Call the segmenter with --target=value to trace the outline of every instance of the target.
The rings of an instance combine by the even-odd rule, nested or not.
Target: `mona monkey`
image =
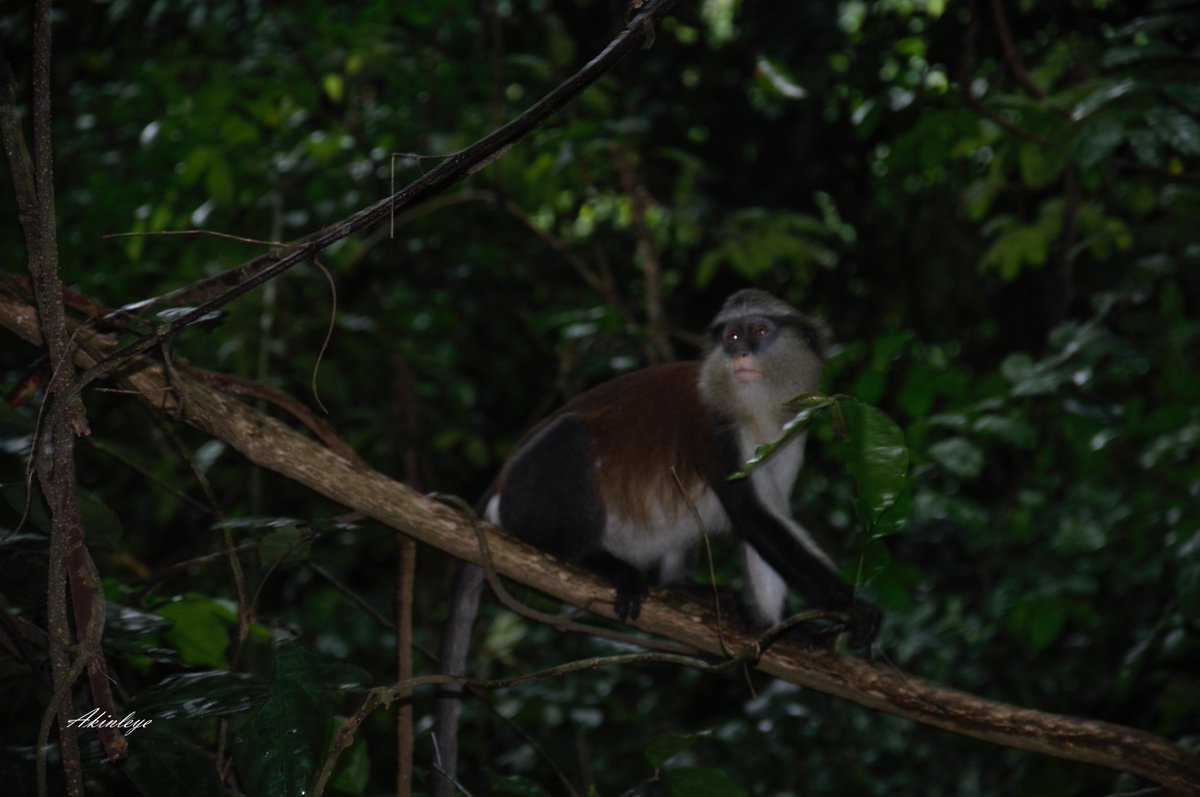
[[[480,501],[481,515],[527,542],[567,561],[580,563],[608,579],[615,586],[614,611],[623,620],[636,619],[647,591],[642,571],[657,566],[660,580],[679,579],[689,550],[707,533],[731,531],[743,540],[754,616],[765,625],[781,620],[789,586],[815,607],[849,614],[852,646],[870,649],[883,620],[879,608],[856,598],[854,588],[843,580],[828,557],[789,513],[790,494],[803,461],[804,435],[798,435],[751,471],[749,478],[729,481],[760,445],[778,440],[793,414],[782,405],[796,395],[818,390],[828,333],[823,325],[766,292],[747,288],[729,297],[709,328],[710,341],[703,361],[665,364],[624,375],[577,396],[529,432]],[[442,672],[461,675],[484,578],[480,568],[463,564],[455,586],[442,647]],[[458,689],[450,688],[439,699],[434,728],[440,761],[434,795],[452,796],[457,750]]]

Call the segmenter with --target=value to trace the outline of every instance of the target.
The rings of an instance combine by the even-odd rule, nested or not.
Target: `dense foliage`
[[[1200,63],[1200,15],[1180,2],[899,0],[784,3],[684,0],[653,40],[549,124],[452,192],[324,255],[337,289],[333,336],[315,382],[333,425],[374,466],[424,490],[477,496],[521,431],[564,398],[613,374],[665,356],[696,357],[697,334],[730,290],[756,284],[830,320],[836,340],[826,387],[887,411],[904,429],[911,458],[908,522],[881,547],[865,547],[836,435],[817,425],[795,509],[888,612],[882,650],[897,668],[1019,705],[1121,722],[1200,748]],[[436,0],[358,3],[120,0],[60,3],[55,19],[54,98],[59,244],[64,281],[110,307],[166,292],[257,255],[262,247],[214,236],[105,238],[110,233],[205,229],[260,240],[292,239],[369,204],[518,113],[599,50],[624,23],[625,3],[590,0]],[[111,604],[107,648],[118,700],[157,722],[140,733],[127,767],[104,766],[94,745],[88,771],[98,794],[219,794],[213,753],[231,754],[245,794],[279,794],[255,761],[282,755],[305,778],[362,684],[394,681],[394,535],[375,524],[340,522],[342,510],[119,395],[92,391],[85,396],[93,434],[78,451],[89,538]],[[597,670],[498,694],[468,707],[465,745],[473,794],[563,792],[549,760],[583,793],[1087,795],[1139,785],[1110,772],[1001,749],[913,725],[757,676],[720,678],[662,667]],[[197,365],[262,381],[305,400],[334,305],[325,277],[306,265],[232,305],[217,324],[180,335],[172,352]],[[23,515],[25,465],[38,408],[34,400],[0,413],[0,582],[9,636],[45,624],[45,514]],[[49,686],[39,658],[20,644],[3,650],[3,780],[12,794],[33,793],[33,750]],[[476,646],[477,672],[499,677],[609,650],[603,642],[558,635],[489,605]],[[391,712],[378,710],[338,765],[336,794],[390,794],[396,770]],[[232,661],[238,611],[224,560],[167,570],[220,549],[225,537],[261,545],[244,563],[257,608],[247,647]],[[417,643],[435,650],[452,562],[422,547],[415,590]],[[14,4],[0,20],[1,52],[28,87],[30,11]],[[3,273],[24,273],[24,242],[7,180],[0,202]],[[9,337],[0,348],[0,377],[6,392],[21,381],[38,353]],[[430,691],[418,692],[417,793],[428,780]],[[310,725],[292,736],[279,714],[300,704]],[[647,315],[660,293],[670,336]]]

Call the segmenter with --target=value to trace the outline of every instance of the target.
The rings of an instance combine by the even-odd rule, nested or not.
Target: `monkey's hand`
[[[844,630],[839,624],[831,624],[825,621],[812,621],[810,622],[802,622],[787,632],[787,638],[792,639],[807,651],[831,651],[835,649],[838,638]]]
[[[850,646],[855,649],[864,649],[869,653],[882,625],[883,613],[879,608],[865,601],[858,600],[851,607],[849,612]]]

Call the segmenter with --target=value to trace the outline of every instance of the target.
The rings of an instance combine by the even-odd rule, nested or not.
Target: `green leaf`
[[[1006,358],[1001,364],[1001,373],[1013,386],[1011,392],[1012,396],[1027,396],[1046,395],[1054,393],[1063,381],[1064,377],[1060,374],[1040,363],[1036,363],[1027,353],[1015,353]]]
[[[903,432],[887,414],[880,410],[848,397],[839,397],[839,406],[845,419],[848,435],[846,447],[846,468],[857,483],[859,496],[869,524],[873,526],[884,512],[896,504],[906,486],[909,455]]]
[[[142,611],[108,601],[106,607],[105,641],[113,638],[136,639],[169,631],[174,626],[173,622],[157,614]]]
[[[1036,445],[1036,433],[1033,427],[1026,421],[1022,419],[990,414],[981,417],[975,421],[972,428],[975,433],[989,435],[1020,448],[1030,449]]]
[[[1184,57],[1178,49],[1161,42],[1151,42],[1140,45],[1110,48],[1102,53],[1099,63],[1105,71],[1150,60],[1178,59]]]
[[[921,571],[911,565],[892,561],[879,571],[876,577],[871,579],[871,591],[882,606],[902,610],[910,610],[914,604],[914,596],[921,594],[920,585],[928,580]]]
[[[269,533],[262,539],[259,549],[259,559],[264,568],[273,566],[286,567],[302,563],[309,559],[311,552],[311,543],[313,535],[310,529],[293,526],[279,528]]]
[[[1200,86],[1193,83],[1173,83],[1166,85],[1163,89],[1167,95],[1193,114],[1200,114]]]
[[[1148,110],[1145,115],[1150,128],[1156,132],[1159,138],[1182,154],[1190,156],[1200,155],[1200,122],[1191,116],[1175,108],[1167,106],[1157,106]]]
[[[1142,128],[1129,131],[1129,143],[1139,161],[1158,167],[1163,164],[1162,141],[1154,130]]]
[[[872,537],[879,538],[899,533],[905,528],[912,510],[912,486],[907,484],[894,503],[882,512],[876,520],[871,530]]]
[[[234,196],[235,188],[235,179],[233,169],[227,157],[221,153],[213,152],[210,158],[206,175],[205,186],[210,195],[219,205],[226,206],[231,204]]]
[[[877,403],[882,397],[887,385],[887,378],[885,372],[878,370],[865,370],[858,376],[849,392],[859,400],[868,404]]]
[[[1082,119],[1104,106],[1139,87],[1139,80],[1127,79],[1097,81],[1093,90],[1083,99],[1078,103],[1072,111],[1072,117],[1077,120]]]
[[[124,535],[124,530],[120,519],[116,512],[91,491],[77,487],[77,496],[89,548],[112,551],[118,548]]]
[[[361,691],[369,687],[373,682],[371,675],[366,670],[346,662],[328,662],[317,665],[316,679],[329,691],[338,692],[352,692]]]
[[[667,733],[657,737],[647,746],[644,752],[645,758],[653,769],[659,769],[672,757],[694,745],[696,741],[711,736],[711,732],[705,731],[695,734]]]
[[[1027,141],[1022,143],[1018,152],[1018,163],[1024,184],[1032,188],[1042,188],[1048,186],[1059,178],[1066,164],[1061,148],[1053,146],[1049,147],[1036,143]]]
[[[261,705],[266,698],[270,683],[262,676],[225,670],[211,670],[202,672],[174,674],[139,692],[130,703],[131,708],[156,719],[186,719],[237,714]]]
[[[213,524],[212,529],[248,529],[252,530],[265,529],[275,529],[291,527],[301,525],[301,521],[294,518],[284,516],[280,517],[249,516],[249,517],[230,519]]]
[[[1059,636],[1066,620],[1066,611],[1059,601],[1045,597],[1034,597],[1021,601],[1012,608],[1007,619],[1009,627],[1023,636],[1029,647],[1035,651],[1042,650]]]
[[[783,99],[794,100],[802,99],[807,96],[807,92],[800,82],[783,61],[760,55],[756,64],[755,74],[759,84],[770,92],[772,96]],[[705,8],[712,5],[718,4],[705,4]]]
[[[719,245],[705,253],[700,259],[695,278],[699,286],[708,285],[721,267],[727,266],[748,282],[753,282],[779,268],[786,268],[793,281],[808,282],[819,267],[833,267],[838,255],[823,242],[837,234],[823,220],[804,214],[767,211],[761,208],[753,208],[737,213],[724,225]]]
[[[690,767],[669,769],[663,772],[662,779],[664,784],[672,794],[681,797],[743,797],[747,793],[734,783],[724,771],[710,768]]]
[[[332,102],[339,103],[343,100],[345,93],[345,80],[341,74],[333,73],[325,75],[322,81],[322,87],[325,93]]]
[[[908,452],[903,432],[887,414],[850,396],[831,397],[819,394],[804,394],[787,403],[787,408],[797,410],[797,414],[785,425],[780,439],[759,446],[739,471],[726,477],[731,481],[747,478],[754,469],[807,427],[808,421],[818,412],[830,408],[835,410],[835,423],[844,428],[846,439],[846,469],[857,482],[861,511],[868,525],[874,527],[884,513],[895,506],[907,483]],[[895,532],[905,520],[897,511],[889,519],[888,528]]]
[[[227,664],[225,657],[230,641],[227,625],[222,618],[226,612],[206,596],[190,594],[156,608],[156,613],[176,624],[164,637],[178,651],[181,658],[185,663],[217,669],[224,668]]]
[[[1084,124],[1076,140],[1074,150],[1074,158],[1081,167],[1087,169],[1108,158],[1125,140],[1127,136],[1125,119],[1118,115],[1106,115]]]
[[[981,260],[981,269],[986,270],[996,270],[1005,281],[1011,281],[1017,277],[1024,265],[1042,266],[1046,262],[1050,245],[1059,231],[1040,224],[1032,225],[1013,225],[996,239]]]
[[[332,710],[316,677],[316,665],[310,653],[294,643],[284,643],[276,649],[276,673],[263,706],[237,730],[234,754],[242,789],[247,793],[267,797],[282,797],[307,793],[313,786],[325,751],[327,734],[332,718]]]
[[[961,437],[953,437],[931,445],[928,450],[929,456],[951,474],[966,481],[979,477],[985,462],[983,451],[968,439]]]

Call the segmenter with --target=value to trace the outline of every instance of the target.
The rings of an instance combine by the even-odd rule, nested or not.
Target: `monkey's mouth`
[[[760,381],[763,377],[762,371],[748,364],[735,364],[733,370],[733,375],[736,380],[740,382],[747,383]]]

